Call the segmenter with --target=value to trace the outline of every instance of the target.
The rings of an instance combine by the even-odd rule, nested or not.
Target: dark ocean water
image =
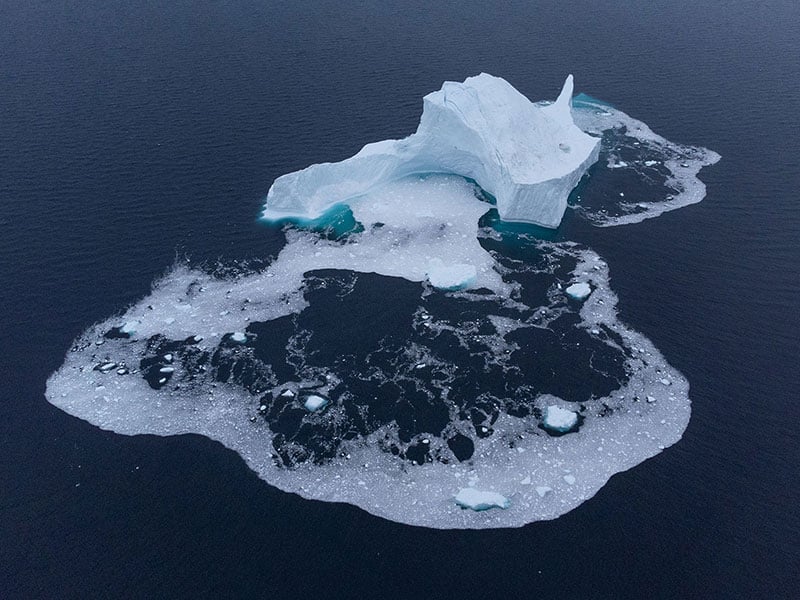
[[[0,1],[0,568],[0,598],[307,596],[330,597],[793,598],[800,583],[799,442],[800,260],[800,136],[800,5],[791,1],[716,3],[704,6],[673,0],[649,8],[633,2],[506,2],[501,7],[469,2],[170,2],[172,3]],[[88,326],[139,299],[180,253],[197,262],[270,256],[282,248],[283,234],[255,222],[264,197],[274,178],[312,163],[346,158],[368,141],[404,136],[416,128],[423,94],[481,71],[503,76],[531,99],[554,98],[567,72],[574,73],[578,90],[610,102],[672,141],[706,146],[722,154],[721,162],[700,172],[709,194],[703,202],[636,225],[600,229],[570,218],[568,237],[589,245],[608,261],[622,319],[649,337],[692,386],[693,417],[681,443],[630,471],[616,476],[590,501],[559,519],[514,530],[438,531],[403,526],[373,517],[351,506],[313,502],[279,492],[258,479],[231,450],[202,437],[126,437],[104,432],[49,405],[44,398],[45,379],[60,366],[72,340]]]

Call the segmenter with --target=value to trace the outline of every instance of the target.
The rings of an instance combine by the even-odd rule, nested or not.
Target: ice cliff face
[[[573,87],[572,75],[568,76],[556,103],[544,107],[535,105],[503,79],[484,73],[461,82],[445,82],[441,90],[425,95],[423,113],[416,133],[401,140],[387,140],[367,145],[356,155],[341,162],[317,164],[277,179],[269,191],[263,216],[266,220],[318,218],[334,205],[346,203],[382,184],[414,174],[441,173],[458,175],[472,179],[496,198],[499,215],[503,220],[527,222],[551,228],[558,227],[566,207],[569,194],[585,172],[598,159],[599,139],[586,134],[574,124],[570,110]]]

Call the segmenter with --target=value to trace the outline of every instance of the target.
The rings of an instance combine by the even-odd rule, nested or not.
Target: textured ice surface
[[[645,337],[618,320],[606,262],[592,250],[571,242],[551,243],[482,223],[491,208],[481,188],[459,176],[414,174],[337,197],[348,201],[324,214],[349,210],[358,226],[339,239],[295,227],[286,229],[287,242],[277,258],[262,270],[232,269],[223,277],[180,265],[154,284],[152,293],[120,314],[87,329],[46,384],[48,400],[71,414],[121,434],[203,434],[238,452],[251,468],[273,486],[313,499],[350,503],[389,520],[437,528],[513,527],[560,516],[594,495],[612,475],[632,467],[679,440],[690,416],[687,382]],[[631,222],[697,199],[703,188],[693,174],[715,154],[669,143],[620,112],[585,98],[574,110],[583,129],[603,136],[603,154],[576,201],[580,213],[602,225]],[[612,196],[593,188],[611,173],[640,174],[642,169],[660,169],[661,185],[650,176],[646,209],[628,207],[629,181]],[[464,510],[458,505],[478,507],[487,495],[505,510]],[[568,297],[571,284],[590,290],[579,305]],[[338,165],[341,180],[350,191],[348,169]],[[564,111],[565,93],[550,112]],[[299,221],[312,215],[283,213]]]
[[[423,100],[423,112],[417,132],[401,140],[387,140],[367,145],[356,155],[342,162],[318,164],[278,178],[269,191],[263,217],[279,221],[287,217],[309,220],[317,219],[336,204],[345,203],[386,183],[414,174],[439,173],[459,175],[473,180],[496,198],[498,212],[503,220],[528,222],[552,228],[558,227],[566,208],[568,196],[588,168],[598,159],[599,140],[583,132],[574,124],[571,113],[573,81],[569,75],[556,102],[547,106],[536,106],[503,79],[483,73],[462,83],[446,82],[440,90],[427,95]]]

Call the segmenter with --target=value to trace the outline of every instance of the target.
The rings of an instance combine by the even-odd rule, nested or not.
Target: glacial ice
[[[532,105],[502,80],[484,74],[427,96],[418,132],[405,140],[375,143],[342,163],[320,165],[280,178],[269,192],[264,217],[301,224],[286,228],[286,246],[261,271],[243,267],[232,276],[219,276],[180,264],[153,285],[152,292],[123,313],[90,327],[75,341],[62,366],[47,380],[47,400],[67,412],[120,434],[202,434],[236,451],[259,476],[280,489],[316,500],[350,503],[392,521],[436,528],[518,527],[533,521],[557,518],[592,497],[616,473],[629,469],[678,441],[690,419],[689,385],[647,338],[619,321],[607,264],[592,250],[571,242],[536,241],[528,230],[515,234],[480,221],[491,208],[483,191],[496,195],[500,217],[556,226],[563,212],[561,201],[600,150],[596,139],[578,132],[568,117],[571,77],[554,105]],[[645,198],[643,210],[612,194],[621,216],[604,212],[608,204],[594,205],[590,181],[575,210],[599,226],[634,222],[701,198],[704,187],[694,175],[718,157],[708,150],[672,144],[618,110],[585,99],[572,111],[582,130],[603,137],[603,156],[593,174],[658,169],[670,197]],[[416,290],[401,351],[358,372],[346,354],[354,340],[342,339],[323,365],[305,343],[315,334],[296,325],[309,308],[312,289],[328,291],[327,302],[356,288],[362,273],[391,277]],[[275,405],[310,430],[323,424],[346,425],[379,397],[361,398],[343,383],[345,376],[378,382],[389,388],[416,395],[429,408],[444,406],[446,423],[440,437],[426,430],[408,440],[401,439],[396,421],[342,441],[331,460],[298,462],[288,469],[278,458],[282,435],[273,429]],[[509,380],[521,363],[547,374],[546,361],[531,339],[582,347],[595,344],[590,360],[598,377],[617,359],[626,374],[610,392],[573,399],[524,386],[506,390],[487,374],[506,373]],[[339,240],[317,233],[306,220],[335,212],[345,206],[359,226]],[[298,371],[294,377],[283,376],[273,360],[243,385],[236,374],[254,368],[254,346],[267,346]],[[285,346],[274,347],[256,326],[276,323],[295,328]],[[463,398],[494,413],[483,422],[461,409]],[[561,436],[548,435],[541,427],[575,425],[580,418],[580,430]],[[352,273],[352,284],[332,284],[330,273]],[[389,344],[381,337],[369,356],[388,353]],[[560,320],[569,323],[568,339],[562,341],[555,327]],[[452,348],[467,355],[463,363],[446,358]],[[330,313],[330,320],[353,320],[356,316]],[[406,452],[413,460],[391,453],[392,448]],[[505,510],[473,510],[483,504]],[[571,291],[583,302],[567,302]]]
[[[318,218],[338,204],[347,204],[383,184],[417,174],[437,173],[455,175],[471,179],[496,198],[498,213],[503,220],[527,222],[550,228],[557,228],[567,207],[567,198],[585,172],[598,159],[599,139],[586,134],[574,124],[571,113],[573,78],[569,75],[557,100],[547,107],[534,104],[503,79],[483,73],[460,82],[445,82],[442,89],[424,96],[422,116],[416,133],[402,140],[388,140],[369,144],[354,156],[338,163],[315,164],[305,169],[279,177],[269,190],[263,215],[266,220],[281,221],[287,218],[310,221]]]

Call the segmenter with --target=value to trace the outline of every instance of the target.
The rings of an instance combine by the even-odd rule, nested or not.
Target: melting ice
[[[389,520],[437,528],[511,527],[560,516],[594,495],[613,474],[632,467],[679,440],[689,420],[688,383],[646,338],[618,320],[606,262],[590,249],[571,242],[549,243],[523,231],[511,235],[487,215],[556,227],[569,202],[580,215],[601,226],[635,222],[701,199],[705,190],[696,172],[720,158],[711,151],[671,143],[620,111],[582,95],[571,106],[572,81],[569,77],[556,103],[533,104],[503,80],[483,74],[427,95],[418,131],[408,138],[369,145],[342,163],[319,165],[279,178],[269,193],[263,217],[273,221],[288,222],[285,247],[268,267],[221,276],[179,265],[154,285],[152,293],[122,313],[90,328],[74,343],[62,367],[48,379],[47,399],[71,414],[121,434],[203,434],[235,450],[267,483],[310,499],[351,503]],[[332,236],[316,229],[345,210],[356,225],[344,236]]]

